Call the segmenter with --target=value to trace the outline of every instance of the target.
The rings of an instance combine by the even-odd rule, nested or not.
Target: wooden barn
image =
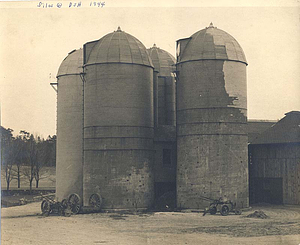
[[[249,145],[249,185],[250,203],[261,203],[261,202],[277,204],[300,204],[300,111],[292,111],[285,114],[285,117],[269,128],[254,139]]]

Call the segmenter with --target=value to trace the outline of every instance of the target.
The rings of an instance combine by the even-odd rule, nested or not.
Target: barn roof
[[[248,119],[247,125],[248,141],[250,144],[262,133],[278,122],[278,120],[262,120],[252,119]]]
[[[252,144],[267,144],[288,143],[299,143],[300,141],[300,111],[292,111],[285,114],[285,117],[280,120],[275,124],[271,127],[258,136],[257,138],[253,140]]]

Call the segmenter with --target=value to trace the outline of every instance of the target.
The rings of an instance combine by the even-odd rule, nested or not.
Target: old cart
[[[98,194],[92,194],[89,199],[89,206],[83,208],[81,202],[82,203],[81,199],[79,195],[75,193],[71,193],[73,194],[69,195],[68,199],[64,199],[60,202],[53,200],[50,198],[46,196],[41,195],[44,199],[42,202],[41,206],[42,214],[46,216],[50,214],[56,214],[60,215],[69,216],[72,214],[77,214],[83,211],[84,208],[85,211],[92,212],[99,212],[101,209],[102,203],[102,199],[100,195]]]
[[[205,197],[200,197],[203,199],[211,202],[209,206],[209,207],[204,210],[203,217],[206,213],[210,213],[212,215],[216,214],[218,211],[220,212],[222,216],[226,216],[231,212],[235,213],[236,215],[240,215],[241,213],[241,211],[240,210],[236,208],[236,203],[234,203],[230,200],[223,200],[222,196],[218,199],[213,199]]]
[[[70,210],[70,208],[66,199],[65,198],[62,202],[58,202],[46,196],[43,196],[41,193],[41,195],[43,198],[44,199],[41,204],[41,210],[43,215],[47,216],[50,214],[56,214],[60,215],[69,216],[70,214],[69,208]]]

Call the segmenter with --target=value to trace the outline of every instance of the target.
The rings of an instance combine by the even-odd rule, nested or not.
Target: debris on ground
[[[25,197],[23,199],[22,197],[19,201],[19,205],[25,205],[29,202],[28,201]]]
[[[255,211],[255,212],[250,214],[245,217],[249,218],[255,218],[266,219],[270,217],[266,215],[263,211],[259,210],[260,211]]]

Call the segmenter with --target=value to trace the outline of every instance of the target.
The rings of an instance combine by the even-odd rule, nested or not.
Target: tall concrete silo
[[[157,108],[155,108],[155,112],[157,109],[158,119],[158,125],[171,125],[175,126],[176,117],[175,104],[176,104],[175,97],[175,79],[173,73],[175,70],[175,63],[176,63],[175,59],[171,54],[164,50],[159,48],[154,44],[148,51],[153,63],[155,70],[158,71],[157,97],[158,103]]]
[[[157,126],[155,127],[154,140],[154,146],[155,150],[154,159],[154,171],[155,193],[155,202],[156,208],[163,209],[167,206],[172,209],[176,204],[176,130],[175,125],[176,119],[175,102],[176,86],[174,74],[175,68],[175,58],[168,52],[158,47],[154,44],[148,51],[153,63],[155,71],[157,72],[157,88],[153,91],[157,91],[154,96],[157,101],[157,105],[154,109],[155,114],[157,114],[158,120]]]
[[[108,34],[97,41],[86,43],[84,47],[84,70],[85,74],[84,97],[84,164],[83,169],[84,177],[83,181],[84,205],[88,205],[88,201],[91,195],[96,193],[102,196],[104,209],[133,208],[149,208],[153,202],[153,176],[152,172],[153,156],[153,65],[144,45],[136,38],[118,28],[118,30]]]
[[[177,206],[184,208],[202,208],[208,204],[199,197],[203,196],[215,199],[221,197],[229,199],[244,207],[248,206],[248,171],[247,148],[247,136],[246,132],[247,114],[246,71],[247,62],[243,50],[236,40],[227,33],[215,27],[211,24],[208,28],[198,31],[189,38],[177,40],[177,162]]]
[[[57,140],[56,174],[56,196],[59,201],[69,196],[70,194],[75,193],[82,197],[82,182],[83,176],[82,172],[83,152],[83,83],[80,75],[83,71],[83,49],[71,51],[68,56],[64,59],[59,68],[57,76]]]

